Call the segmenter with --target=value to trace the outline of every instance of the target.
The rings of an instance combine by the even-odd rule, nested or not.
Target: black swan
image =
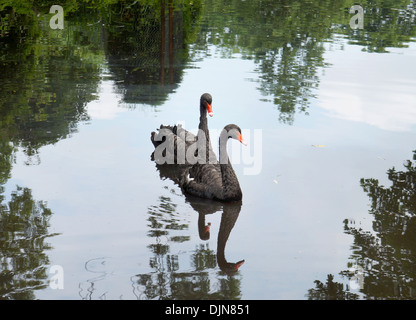
[[[161,125],[157,132],[151,132],[151,140],[156,149],[152,154],[152,160],[155,160],[157,164],[193,164],[196,162],[189,162],[189,153],[186,151],[192,147],[191,154],[193,153],[194,158],[203,159],[205,164],[211,161],[211,163],[216,163],[216,156],[212,149],[210,141],[207,119],[207,112],[211,117],[213,116],[212,105],[212,96],[208,93],[203,93],[200,98],[200,120],[198,128],[198,133],[196,136],[192,133],[182,128],[181,124],[172,126],[166,125]],[[168,139],[167,148],[157,148]],[[167,158],[173,160],[170,162],[166,162]]]
[[[242,206],[242,201],[224,202],[220,202],[193,196],[191,195],[187,195],[186,200],[199,215],[198,220],[198,231],[201,240],[208,240],[210,237],[211,222],[206,223],[206,217],[217,212],[221,212],[221,219],[217,241],[217,262],[220,269],[228,275],[234,275],[245,261],[244,259],[237,262],[228,262],[225,256],[225,248],[231,232],[239,216]]]
[[[185,193],[198,197],[228,202],[233,201],[238,201],[242,199],[242,193],[239,182],[230,162],[227,151],[227,142],[229,138],[235,139],[246,145],[242,137],[240,128],[234,124],[230,124],[225,126],[220,135],[219,142],[219,163],[213,164],[212,163],[204,164],[197,163],[191,167],[186,169],[180,181],[180,186]]]

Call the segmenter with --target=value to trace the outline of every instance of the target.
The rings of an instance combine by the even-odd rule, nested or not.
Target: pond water
[[[63,1],[63,29],[51,28],[49,6],[1,7],[0,50],[0,147],[1,151],[0,174],[0,297],[9,299],[414,299],[416,286],[416,198],[415,187],[416,82],[415,1],[396,1],[393,7],[382,1],[366,2],[350,14],[351,1],[229,1],[160,2],[108,3],[104,1],[91,10],[81,3],[77,9]],[[170,179],[165,179],[150,157],[154,149],[149,135],[162,124],[180,124],[195,133],[199,122],[199,98],[203,92],[212,93],[214,116],[207,119],[214,149],[221,129],[230,122],[241,126],[247,148],[232,140],[228,149],[244,195],[241,203],[228,204],[186,197]],[[245,260],[236,272],[233,264]],[[363,20],[363,28],[354,22]],[[210,225],[209,235],[203,232]]]

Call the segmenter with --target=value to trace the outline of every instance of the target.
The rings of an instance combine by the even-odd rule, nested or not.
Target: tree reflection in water
[[[350,269],[339,273],[350,280],[357,276],[353,266],[357,266],[363,272],[358,276],[362,277],[362,285],[360,292],[365,299],[415,299],[416,295],[416,186],[416,149],[413,153],[413,161],[407,160],[402,171],[398,171],[393,167],[387,171],[387,176],[391,183],[389,187],[381,186],[378,180],[373,178],[367,179],[362,178],[360,184],[371,200],[371,207],[369,212],[373,217],[373,231],[368,231],[357,228],[346,219],[344,229],[346,233],[352,235],[354,239],[351,258]],[[309,290],[307,295],[309,299],[351,299],[359,297],[346,292],[349,288],[345,292],[342,284],[336,284],[339,292],[344,293],[335,295],[327,293],[334,287],[333,275],[328,275],[328,282],[324,285],[319,280],[315,280],[316,288]]]
[[[26,188],[17,187],[7,204],[3,201],[1,192],[0,195],[0,299],[34,299],[36,290],[44,289],[47,285],[47,268],[49,261],[46,251],[51,249],[45,239],[54,235],[48,233],[49,222],[52,212],[47,208],[45,203],[41,201],[35,201],[32,196],[30,189]]]

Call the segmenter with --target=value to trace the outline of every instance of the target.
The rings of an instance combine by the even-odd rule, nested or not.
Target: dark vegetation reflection
[[[54,33],[50,32],[48,16],[37,14],[41,8],[33,9],[31,3],[23,1],[9,6],[8,0],[0,4],[0,85],[2,89],[0,95],[0,275],[0,298],[5,299],[36,299],[35,292],[48,286],[48,269],[49,261],[46,252],[51,249],[46,238],[55,235],[48,232],[49,222],[52,212],[47,207],[45,202],[34,200],[30,188],[17,186],[10,194],[5,194],[6,190],[5,185],[11,177],[11,173],[17,150],[23,151],[26,165],[40,164],[39,149],[44,146],[53,144],[75,133],[79,122],[89,120],[85,107],[87,103],[95,99],[103,60],[101,37],[96,28],[87,25],[82,17],[62,32]]]
[[[173,93],[182,80],[183,71],[188,61],[188,43],[193,39],[195,30],[192,25],[200,14],[200,1],[191,2],[185,1],[161,0],[160,2],[144,3],[138,2],[128,5],[122,1],[110,6],[105,16],[105,24],[103,35],[106,46],[105,50],[111,76],[117,87],[116,92],[121,93],[125,103],[136,104],[160,105],[166,101],[168,94]]]
[[[198,6],[180,6],[181,10],[171,1],[166,0],[166,4],[142,5],[137,1],[133,4],[122,1],[106,6],[105,1],[95,9],[88,9],[85,2],[76,7],[64,1],[60,4],[65,8],[65,26],[63,30],[52,30],[49,25],[50,14],[39,14],[49,12],[48,1],[38,3],[37,7],[32,7],[32,2],[23,1],[18,4],[7,1],[0,6],[0,64],[1,68],[0,83],[2,90],[0,94],[0,139],[3,157],[11,160],[17,148],[21,148],[26,154],[28,164],[39,164],[38,150],[43,146],[53,144],[70,136],[77,131],[78,123],[90,121],[85,105],[98,98],[98,90],[101,80],[110,78],[114,80],[116,92],[120,93],[125,103],[158,105],[163,103],[168,95],[178,86],[187,57],[186,43],[191,37],[191,24],[197,18]]]
[[[97,98],[100,82],[108,77],[115,81],[117,93],[121,93],[125,102],[144,103],[155,105],[161,104],[174,89],[180,81],[186,55],[185,45],[192,21],[196,19],[198,8],[198,1],[191,7],[183,5],[180,11],[174,2],[148,3],[119,1],[110,5],[106,0],[93,6],[84,2],[77,4],[70,1],[60,1],[65,11],[65,26],[63,30],[52,30],[49,25],[51,1],[32,2],[28,1],[15,2],[3,1],[0,5],[0,88],[0,148],[1,228],[0,240],[2,244],[0,273],[1,277],[1,297],[8,299],[24,299],[35,298],[34,291],[45,287],[47,258],[44,252],[49,247],[43,241],[48,236],[46,226],[51,213],[42,202],[32,200],[30,189],[20,187],[10,195],[11,200],[8,205],[3,203],[6,183],[10,178],[17,151],[25,153],[27,166],[40,164],[39,149],[44,146],[51,145],[76,133],[79,123],[90,121],[86,108],[87,104]]]
[[[386,172],[391,185],[387,187],[380,184],[379,180],[374,178],[362,178],[360,183],[364,191],[368,196],[371,204],[369,212],[373,220],[373,226],[371,231],[357,227],[354,221],[344,220],[345,233],[353,236],[352,254],[350,258],[349,269],[339,272],[342,276],[350,281],[358,281],[359,292],[353,293],[349,292],[348,286],[333,281],[334,276],[329,273],[326,285],[319,280],[315,281],[316,287],[309,290],[307,295],[309,299],[355,299],[360,297],[366,299],[416,299],[416,294],[416,151],[413,152],[413,161],[407,160],[404,165],[404,170],[398,170],[393,167]]]
[[[49,220],[52,214],[51,210],[47,208],[44,202],[34,200],[30,189],[17,186],[9,201],[5,201],[4,196],[0,191],[0,299],[10,300],[13,299],[35,299],[35,291],[46,288],[48,284],[49,273],[47,272],[49,264],[49,260],[46,252],[51,249],[50,245],[46,242],[47,238],[55,235],[49,233],[48,229],[49,225]]]

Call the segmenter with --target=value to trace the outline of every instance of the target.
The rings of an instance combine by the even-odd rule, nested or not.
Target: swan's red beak
[[[207,109],[209,116],[213,117],[211,116],[213,116],[212,103],[210,105],[207,101]]]
[[[247,146],[247,144],[243,138],[241,134],[239,134],[238,139],[243,145]]]
[[[234,270],[237,271],[238,271],[239,268],[244,264],[245,260],[242,260],[238,262],[234,265]]]

